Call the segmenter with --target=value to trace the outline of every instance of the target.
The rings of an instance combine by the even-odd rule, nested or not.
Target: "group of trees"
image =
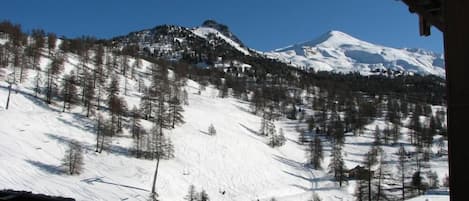
[[[268,145],[272,147],[276,147],[284,145],[286,141],[286,137],[285,136],[282,128],[279,129],[278,134],[275,127],[274,118],[273,113],[272,115],[271,110],[269,111],[264,111],[264,113],[261,120],[261,126],[259,132],[260,135],[269,137],[268,138]]]
[[[365,172],[362,176],[358,178],[355,195],[357,200],[404,200],[414,196],[422,194],[426,189],[439,187],[438,175],[433,171],[429,170],[427,171],[423,170],[428,167],[422,157],[422,154],[417,147],[416,152],[408,152],[402,144],[396,153],[397,161],[394,167],[393,167],[389,157],[381,147],[383,145],[376,141],[379,139],[375,137],[375,141],[367,154],[365,154],[363,165]],[[424,180],[424,172],[426,172],[426,180]],[[375,131],[375,135],[379,134],[379,131]],[[391,171],[394,169],[398,171]]]
[[[194,185],[190,185],[189,188],[188,193],[184,198],[184,200],[189,201],[208,201],[210,200],[208,195],[205,190],[202,189],[200,192],[197,192]]]
[[[69,175],[79,174],[82,172],[84,163],[83,154],[83,149],[81,145],[78,141],[69,141],[68,146],[63,159],[62,160],[62,164],[66,173],[71,174]]]
[[[96,152],[100,153],[104,150],[112,151],[111,144],[112,138],[128,130],[134,140],[135,147],[130,150],[137,157],[160,160],[174,157],[174,147],[169,137],[163,133],[165,129],[172,129],[184,122],[183,111],[183,104],[188,104],[188,94],[184,89],[186,72],[178,68],[173,77],[169,78],[168,68],[172,64],[162,61],[152,59],[153,64],[147,73],[142,70],[142,62],[138,53],[138,47],[131,47],[117,48],[108,41],[100,40],[90,37],[83,37],[72,39],[62,38],[60,45],[56,47],[57,35],[38,29],[32,31],[30,36],[22,32],[21,26],[12,24],[8,22],[0,22],[0,38],[10,39],[4,45],[0,45],[0,68],[13,68],[14,73],[8,77],[14,83],[22,83],[28,70],[34,70],[35,96],[42,99],[48,104],[55,105],[58,101],[62,102],[62,112],[69,111],[76,105],[81,105],[87,117],[91,117],[95,120],[96,140]],[[79,174],[82,164],[82,149],[78,142],[72,142],[67,151],[63,164],[69,174]],[[127,105],[125,98],[127,94],[129,79],[138,83],[138,91],[143,94],[140,109],[134,106],[131,111]],[[76,68],[71,71],[63,73],[64,68],[70,58],[69,54],[74,54],[78,60]],[[144,128],[141,123],[141,118],[154,122],[151,129]],[[44,68],[39,65],[40,57],[47,57],[51,62]],[[143,80],[150,78],[151,86],[146,86]]]

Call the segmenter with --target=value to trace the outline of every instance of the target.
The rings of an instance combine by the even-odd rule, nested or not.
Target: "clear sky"
[[[190,27],[199,26],[205,19],[213,19],[228,26],[248,47],[264,51],[283,47],[292,44],[313,39],[330,30],[337,30],[345,32],[360,39],[379,44],[398,48],[407,47],[417,47],[443,53],[442,33],[433,27],[431,37],[420,37],[418,31],[418,20],[416,15],[409,13],[405,4],[396,0],[5,0],[0,3],[0,20],[7,19],[15,23],[21,24],[25,30],[39,28],[69,37],[74,37],[84,35],[91,35],[101,38],[108,38],[163,24],[172,24]]]

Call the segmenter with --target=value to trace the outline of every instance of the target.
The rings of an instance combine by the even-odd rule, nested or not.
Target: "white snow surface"
[[[155,161],[137,159],[127,154],[126,149],[131,146],[131,140],[127,137],[114,138],[111,151],[100,154],[94,153],[95,137],[91,121],[79,113],[63,113],[34,98],[26,92],[12,93],[10,108],[6,111],[3,106],[0,110],[1,125],[0,138],[0,161],[4,161],[0,170],[0,185],[4,188],[33,191],[31,192],[72,197],[78,200],[145,200],[149,193]],[[187,123],[168,133],[174,143],[176,158],[161,162],[157,185],[158,193],[163,200],[181,200],[186,193],[189,185],[193,184],[199,189],[204,188],[213,200],[241,200],[268,199],[270,195],[282,197],[308,195],[305,190],[311,188],[310,179],[312,175],[308,168],[303,167],[304,155],[301,147],[292,141],[282,148],[274,149],[268,146],[265,139],[254,134],[259,124],[260,118],[244,111],[248,109],[246,104],[237,100],[212,98],[209,90],[200,96],[195,94],[195,82],[188,85],[191,90],[190,105],[184,114]],[[68,141],[73,139],[78,141],[85,147],[84,172],[77,176],[70,176],[62,173],[61,161]],[[206,131],[211,122],[217,130],[217,136],[207,136]],[[1,82],[0,96],[3,102],[7,94],[6,83]],[[333,181],[325,184],[334,188]],[[347,196],[343,192],[336,190],[343,196]],[[221,191],[227,192],[222,196]]]
[[[225,200],[234,201],[257,200],[266,201],[274,197],[280,201],[294,201],[310,199],[314,191],[325,201],[338,200],[354,200],[354,181],[340,188],[327,171],[327,166],[330,160],[330,144],[324,141],[324,155],[323,170],[314,170],[306,166],[305,146],[298,143],[298,134],[295,130],[297,121],[283,119],[276,122],[276,128],[282,128],[287,138],[287,143],[283,147],[273,148],[267,145],[267,138],[257,135],[261,119],[249,111],[249,103],[233,98],[217,98],[218,91],[210,86],[198,96],[199,84],[189,79],[186,86],[189,96],[189,105],[184,107],[184,119],[186,123],[174,129],[165,132],[171,139],[175,147],[175,158],[161,161],[157,185],[157,191],[161,200],[182,200],[187,193],[189,185],[194,184],[198,191],[205,189],[212,200]],[[52,195],[71,197],[79,201],[100,200],[144,200],[148,198],[156,161],[135,158],[128,153],[132,140],[128,131],[113,139],[109,150],[100,154],[94,153],[96,136],[94,130],[93,120],[85,117],[83,107],[77,106],[70,112],[61,112],[61,102],[51,105],[44,104],[42,100],[33,97],[33,91],[35,71],[30,70],[24,83],[13,87],[19,92],[12,91],[9,110],[4,109],[8,91],[6,82],[0,77],[0,159],[0,188],[7,189],[23,190]],[[372,132],[376,125],[384,128],[385,122],[377,120],[366,127],[363,135],[359,136],[347,135],[344,150],[345,163],[348,169],[362,162],[373,141]],[[83,174],[71,176],[64,174],[61,162],[69,140],[77,140],[85,147]],[[141,94],[136,91],[137,81],[120,76],[121,95],[125,98],[129,107],[138,106]],[[447,156],[439,158],[433,158],[430,162],[431,169],[441,178],[448,174]],[[79,64],[77,55],[68,54],[64,69],[66,74]],[[399,146],[383,146],[391,161],[396,159],[395,153]],[[402,128],[405,137],[400,140],[409,151],[414,148],[408,144],[407,129]],[[209,124],[214,124],[218,135],[212,136],[206,135]],[[50,63],[50,59],[42,56],[40,64],[43,70]],[[151,64],[144,60],[142,69],[137,69],[142,75]],[[123,96],[124,78],[128,83],[128,96]],[[142,125],[149,129],[152,122],[143,121]],[[299,127],[307,127],[304,123]]]
[[[217,30],[212,28],[206,27],[197,27],[192,29],[192,32],[196,35],[205,39],[207,39],[207,37],[209,34],[213,34],[217,37],[223,40],[236,49],[246,55],[250,55],[249,51],[238,43],[234,41],[230,38],[226,36]]]
[[[445,78],[444,61],[443,54],[438,54],[420,49],[412,49],[406,48],[402,49],[392,48],[374,44],[360,40],[340,31],[330,31],[314,40],[301,43],[263,53],[269,57],[276,59],[296,67],[304,69],[312,69],[316,71],[331,71],[341,73],[359,72],[363,75],[367,75],[371,74],[373,70],[381,69],[382,70],[389,69],[409,73],[416,73],[424,75],[432,74],[441,77]]]

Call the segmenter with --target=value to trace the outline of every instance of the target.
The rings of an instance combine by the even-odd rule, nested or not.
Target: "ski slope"
[[[72,197],[78,200],[144,200],[149,193],[155,161],[136,159],[125,152],[131,144],[129,137],[124,136],[113,139],[111,151],[98,154],[94,152],[95,139],[92,122],[78,113],[63,113],[54,106],[50,107],[34,98],[25,89],[21,92],[12,94],[10,107],[7,111],[2,107],[0,111],[0,118],[7,121],[0,121],[0,161],[6,161],[0,171],[0,182],[3,188],[19,189],[48,194]],[[260,118],[247,112],[247,104],[237,100],[213,98],[210,89],[199,95],[195,94],[196,84],[191,82],[187,88],[191,89],[190,106],[186,107],[185,118],[186,124],[168,133],[174,142],[176,158],[162,162],[157,187],[162,200],[182,200],[190,184],[205,189],[213,200],[266,200],[272,196],[281,197],[288,197],[306,194],[305,189],[311,189],[312,172],[303,166],[304,154],[301,147],[292,141],[288,141],[286,146],[276,149],[267,146],[266,139],[255,134],[259,124]],[[60,162],[66,148],[66,143],[71,140],[78,140],[85,148],[85,164],[83,174],[76,176],[70,176],[62,173]],[[217,136],[210,136],[205,133],[211,122],[217,130]],[[7,94],[6,84],[2,82],[0,93],[3,102]],[[286,128],[289,139],[294,140],[295,136]]]
[[[323,170],[312,170],[306,166],[305,146],[298,144],[298,134],[295,130],[298,121],[282,119],[276,122],[276,128],[282,128],[287,138],[287,143],[283,147],[273,148],[267,145],[267,138],[256,134],[260,127],[260,117],[249,113],[249,103],[233,98],[217,98],[218,91],[210,86],[199,95],[199,84],[189,79],[186,86],[189,96],[189,105],[185,106],[184,119],[186,123],[174,129],[165,132],[171,139],[175,147],[175,158],[161,161],[157,185],[157,192],[162,200],[182,200],[191,184],[196,186],[197,191],[205,189],[212,200],[242,201],[249,200],[267,201],[274,197],[280,201],[294,201],[310,199],[314,191],[325,201],[340,200],[354,200],[355,185],[353,181],[341,188],[327,172],[327,166],[330,160],[330,146],[325,140]],[[112,139],[109,151],[98,154],[94,151],[96,137],[92,120],[84,116],[83,108],[75,106],[71,112],[61,112],[61,102],[47,106],[43,101],[33,97],[33,91],[35,71],[30,70],[24,83],[14,87],[11,97],[10,108],[6,111],[5,104],[8,92],[6,82],[0,80],[0,160],[2,164],[0,171],[0,188],[6,189],[23,190],[52,195],[71,197],[81,201],[96,200],[146,200],[149,195],[156,161],[137,159],[129,154],[128,150],[132,147],[132,140],[128,131]],[[347,134],[344,152],[346,166],[351,169],[362,161],[372,142],[372,132],[376,125],[383,126],[384,122],[379,119],[369,125],[362,136]],[[85,147],[83,174],[71,176],[63,173],[61,163],[67,144],[70,140],[77,140]],[[120,76],[121,95],[123,95],[124,79],[128,79],[128,95],[124,96],[130,109],[134,105],[138,106],[140,94],[136,91],[137,82]],[[440,179],[447,173],[447,157],[431,160],[432,169],[437,171]],[[68,54],[64,70],[66,74],[76,68],[79,62],[76,55]],[[214,125],[218,134],[212,137],[206,134],[210,124]],[[50,59],[42,56],[40,64],[43,69],[50,63]],[[139,73],[147,72],[151,63],[144,61]],[[396,153],[398,146],[386,146],[386,153]],[[150,122],[143,121],[143,125],[148,129],[152,126]],[[401,143],[409,142],[404,136]],[[408,143],[406,149],[413,150]],[[408,132],[404,127],[401,132]]]
[[[43,101],[33,97],[33,91],[35,71],[30,71],[25,83],[12,87],[18,92],[12,92],[10,106],[7,111],[3,104],[0,109],[0,127],[0,161],[6,161],[0,170],[0,183],[2,188],[32,191],[31,192],[72,197],[78,200],[145,200],[149,194],[154,169],[155,161],[137,159],[127,153],[133,142],[127,133],[113,139],[110,150],[101,154],[94,152],[95,138],[93,121],[83,116],[83,108],[77,106],[70,112],[61,112],[61,102],[57,101],[55,105],[45,105]],[[218,91],[209,87],[198,96],[198,83],[190,81],[186,87],[189,93],[189,106],[185,107],[184,115],[186,123],[175,129],[167,132],[175,146],[175,158],[161,162],[157,190],[162,200],[181,200],[185,195],[190,184],[194,184],[198,189],[205,189],[213,200],[267,200],[273,197],[298,198],[296,196],[309,197],[311,186],[312,172],[304,166],[305,159],[303,147],[295,143],[297,136],[292,128],[286,127],[292,123],[279,121],[277,127],[283,127],[289,140],[286,145],[280,148],[272,148],[267,145],[267,138],[256,135],[260,125],[260,117],[250,114],[248,103],[231,98],[225,99],[217,98]],[[77,176],[70,176],[63,173],[61,163],[67,144],[70,140],[77,140],[85,147],[84,172]],[[125,96],[129,106],[138,105],[139,95],[134,89],[136,82],[129,81],[129,96]],[[78,58],[70,53],[65,62],[64,73],[68,73],[78,65]],[[7,82],[0,81],[0,102],[5,103],[7,95]],[[217,131],[217,136],[206,135],[207,129],[210,124],[214,125]],[[44,69],[51,60],[44,56],[40,63]],[[142,73],[151,63],[143,62]],[[150,129],[151,122],[144,122],[143,125]],[[334,182],[324,182],[328,186],[335,186]]]

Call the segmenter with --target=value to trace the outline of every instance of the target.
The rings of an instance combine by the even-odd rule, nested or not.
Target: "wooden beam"
[[[444,41],[446,74],[448,103],[448,134],[450,193],[450,200],[453,201],[467,200],[467,190],[465,185],[469,179],[469,175],[466,171],[469,170],[469,160],[468,141],[465,140],[468,133],[469,97],[469,85],[468,81],[469,71],[469,56],[467,49],[469,46],[469,23],[466,22],[469,17],[469,1],[465,0],[446,0],[443,5],[445,22],[444,31]]]
[[[419,32],[421,36],[429,36],[431,33],[431,24],[426,21],[422,16],[419,16]]]
[[[409,10],[412,12],[417,12],[418,15],[424,18],[427,22],[436,27],[441,31],[444,31],[444,18],[445,17],[440,14],[436,14],[435,11],[438,7],[427,7],[432,5],[431,2],[433,1],[429,1],[409,0],[401,0],[409,6]]]

